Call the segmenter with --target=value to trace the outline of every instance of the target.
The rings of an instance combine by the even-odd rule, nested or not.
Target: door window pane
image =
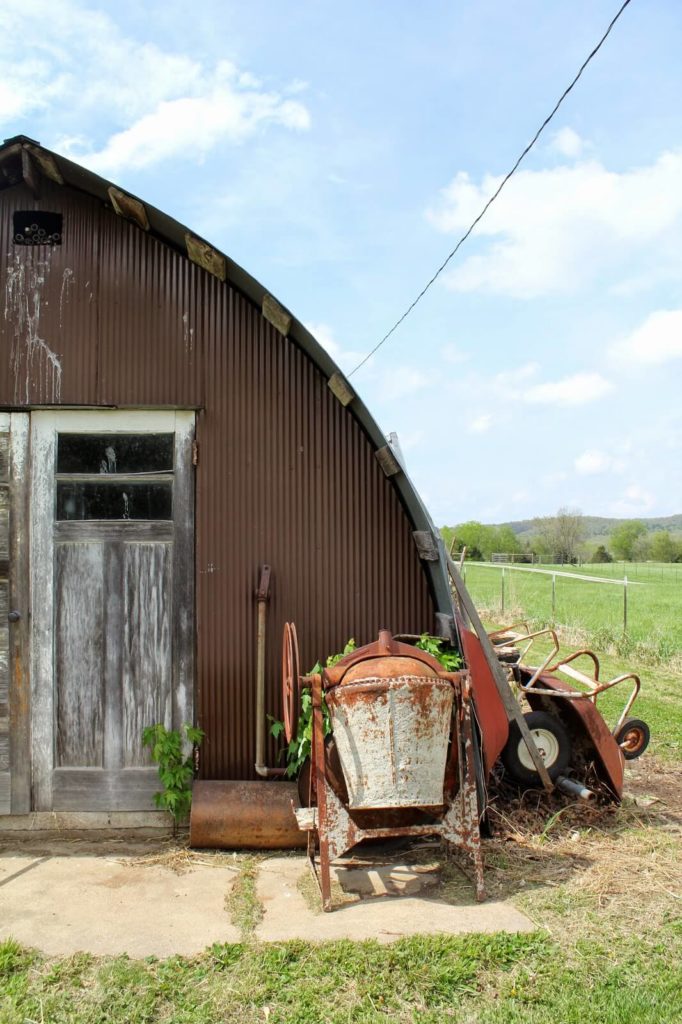
[[[174,449],[174,434],[76,434],[60,433],[58,438],[57,455],[57,473],[62,474],[132,474],[148,472],[169,472],[173,471]]]
[[[172,520],[172,481],[148,483],[126,482],[118,483],[113,480],[99,483],[72,481],[57,481],[57,520]]]

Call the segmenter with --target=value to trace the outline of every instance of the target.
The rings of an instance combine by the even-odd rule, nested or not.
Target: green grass
[[[256,894],[256,884],[258,867],[264,858],[256,854],[249,854],[244,856],[238,861],[239,873],[232,886],[226,901],[226,908],[234,925],[240,930],[243,941],[249,941],[262,917],[262,908]]]
[[[635,584],[627,588],[627,638],[623,641],[623,587],[615,584],[602,584],[557,576],[554,615],[552,611],[552,576],[507,569],[504,574],[505,612],[501,613],[502,589],[502,571],[472,562],[465,566],[466,584],[476,605],[508,620],[518,613],[538,623],[555,622],[571,629],[579,629],[596,640],[596,646],[603,648],[608,645],[650,660],[665,661],[682,654],[682,565],[616,564],[564,567],[565,571],[620,580],[625,575]]]
[[[520,936],[417,937],[382,946],[374,942],[286,943],[269,946],[217,945],[199,957],[137,962],[123,957],[105,960],[82,956],[51,962],[8,941],[0,945],[0,1020],[5,1024],[29,1024],[35,1022],[94,1024],[150,1024],[164,1021],[191,1024],[213,1021],[282,1024],[341,1024],[386,1020],[432,1024],[445,1020],[480,1022],[549,1022],[607,1024],[624,1021],[659,1024],[680,1019],[680,931],[670,924],[644,942],[633,940],[615,951],[604,945],[585,944],[569,953],[543,932]]]
[[[9,940],[0,944],[0,1024],[232,1024],[372,1024],[383,1020],[404,1024],[549,1024],[675,1024],[682,1021],[682,930],[679,901],[682,884],[679,825],[675,826],[675,770],[682,760],[682,676],[653,660],[641,671],[644,688],[635,712],[648,721],[653,732],[651,750],[637,763],[645,774],[639,791],[653,796],[648,802],[607,809],[567,803],[558,796],[518,797],[516,805],[494,803],[491,811],[497,835],[484,843],[487,888],[491,899],[510,899],[537,923],[537,930],[527,935],[417,936],[387,946],[372,942],[295,942],[260,944],[253,933],[261,912],[254,886],[259,857],[245,854],[227,905],[244,938],[240,944],[216,945],[196,957],[134,961],[126,957],[98,958],[83,954],[60,958],[46,958]],[[663,607],[662,591],[673,597],[675,579],[672,573],[651,589],[647,607]],[[633,666],[621,655],[602,655],[602,676],[613,676]],[[620,697],[614,692],[602,705],[607,718],[618,715]],[[596,634],[604,607],[596,603],[587,627]],[[478,567],[482,588],[500,575]],[[473,570],[468,579],[479,605],[486,605],[476,590]]]

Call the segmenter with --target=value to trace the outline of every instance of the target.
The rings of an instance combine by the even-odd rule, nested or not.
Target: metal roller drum
[[[190,821],[190,847],[196,848],[241,849],[289,849],[306,847],[306,835],[299,830],[291,805],[299,806],[298,789],[296,783],[248,781],[198,781],[194,783]]]

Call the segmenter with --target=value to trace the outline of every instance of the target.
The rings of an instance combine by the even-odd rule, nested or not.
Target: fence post
[[[627,591],[628,581],[627,576],[624,576],[623,605],[623,630],[624,634],[627,633]]]

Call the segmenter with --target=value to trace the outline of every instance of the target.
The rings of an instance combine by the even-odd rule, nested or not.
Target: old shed
[[[3,296],[0,339],[0,815],[42,811],[137,811],[150,809],[157,776],[141,746],[141,728],[158,720],[176,726],[195,719],[207,733],[199,768],[204,779],[254,778],[257,607],[254,594],[263,563],[272,566],[271,598],[267,609],[266,710],[280,714],[280,638],[285,620],[298,623],[304,667],[353,636],[367,643],[382,625],[396,632],[449,631],[449,591],[424,511],[392,448],[335,364],[298,320],[231,259],[163,213],[29,139],[17,136],[0,147],[0,255]]]

